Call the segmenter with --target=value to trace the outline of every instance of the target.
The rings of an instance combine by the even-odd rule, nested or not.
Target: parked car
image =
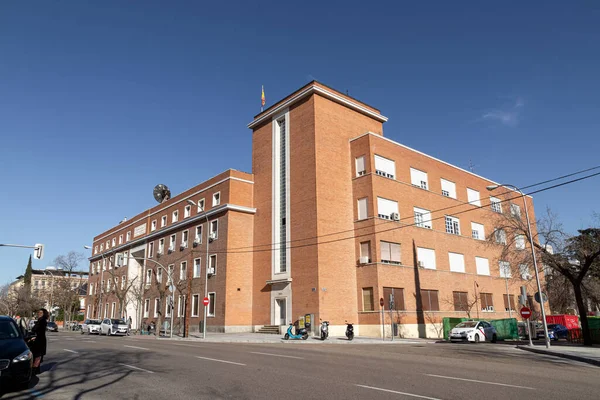
[[[86,319],[82,325],[81,334],[87,333],[90,334],[100,334],[101,330],[101,322],[100,320],[90,319]]]
[[[483,341],[489,341],[493,343],[497,342],[497,333],[495,328],[487,321],[464,321],[455,326],[450,332],[449,337],[451,341],[469,341],[477,343]]]
[[[6,316],[0,316],[0,386],[11,384],[15,384],[23,386],[27,386],[31,379],[32,373],[33,355],[26,343],[25,328],[20,329],[16,322],[11,318]]]
[[[128,331],[128,325],[124,320],[120,319],[104,319],[101,324],[101,334],[106,335],[127,335]]]
[[[547,324],[548,331],[548,335],[551,340],[557,341],[560,339],[568,339],[568,329],[564,325],[558,324]],[[544,336],[544,331],[542,326],[541,332],[538,333],[538,337],[543,338]]]
[[[48,322],[47,325],[47,331],[54,332],[58,332],[58,325],[54,322]]]

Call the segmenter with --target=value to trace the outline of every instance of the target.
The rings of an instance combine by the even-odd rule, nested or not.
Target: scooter
[[[352,323],[348,323],[346,322],[347,327],[346,332],[346,336],[350,341],[353,340],[354,336],[353,325]]]
[[[294,340],[298,340],[300,339],[305,340],[308,338],[308,334],[305,328],[300,328],[296,334],[294,334],[292,329],[294,324],[290,324],[285,335],[284,334],[284,339],[287,340],[291,339]]]
[[[328,337],[328,331],[329,321],[322,321],[321,324],[320,332],[321,338],[322,340],[326,340]]]

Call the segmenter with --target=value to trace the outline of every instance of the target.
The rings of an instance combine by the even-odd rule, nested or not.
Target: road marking
[[[135,346],[125,345],[123,346],[125,347],[137,349],[144,350],[150,350],[150,349],[142,347]]]
[[[223,360],[211,358],[196,356],[196,358],[213,361],[225,363],[237,365],[244,366],[247,364],[245,364],[229,361]]]
[[[176,346],[183,346],[188,347],[201,348],[201,346],[185,344],[179,344],[171,343],[171,345]]]
[[[86,340],[82,341],[82,343],[96,343],[96,341],[92,340]]]
[[[249,352],[252,354],[264,355],[269,356],[279,357],[297,359],[305,359],[302,357],[293,356],[276,354],[271,353],[255,352]]]
[[[62,349],[65,351],[73,353],[78,354],[78,352],[73,350],[67,349]]]
[[[535,388],[515,385],[501,383],[484,381],[469,379],[454,377],[447,376],[443,376],[431,374],[425,374],[426,376],[442,378],[447,379],[458,380],[478,383],[494,385],[518,388],[532,390],[536,390]]]
[[[152,371],[148,370],[134,366],[122,363],[118,364],[121,365],[131,369],[138,370],[144,372],[151,373],[155,373]]]
[[[369,389],[375,390],[392,393],[408,396],[413,397],[426,399],[433,400],[441,400],[441,399],[430,397],[414,394],[403,392],[386,389],[368,386],[363,385],[359,385],[357,384],[356,386]]]

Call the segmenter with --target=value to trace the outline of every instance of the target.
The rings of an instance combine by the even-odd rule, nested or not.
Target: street
[[[101,337],[63,332],[49,335],[49,349],[40,376],[33,379],[27,391],[2,393],[1,399],[103,399],[110,398],[133,399],[261,399],[272,398],[399,399],[403,398],[458,399],[473,397],[492,399],[506,399],[532,397],[548,399],[595,398],[600,389],[598,378],[600,369],[590,365],[522,351],[509,344],[480,344],[413,342],[389,344],[320,343],[316,341],[263,344],[223,343],[203,343],[199,341],[159,340],[135,337]]]

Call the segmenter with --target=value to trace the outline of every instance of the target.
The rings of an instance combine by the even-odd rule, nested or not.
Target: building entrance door
[[[284,298],[282,299],[276,299],[276,305],[275,314],[278,325],[286,325],[287,323],[287,314],[286,299]]]

